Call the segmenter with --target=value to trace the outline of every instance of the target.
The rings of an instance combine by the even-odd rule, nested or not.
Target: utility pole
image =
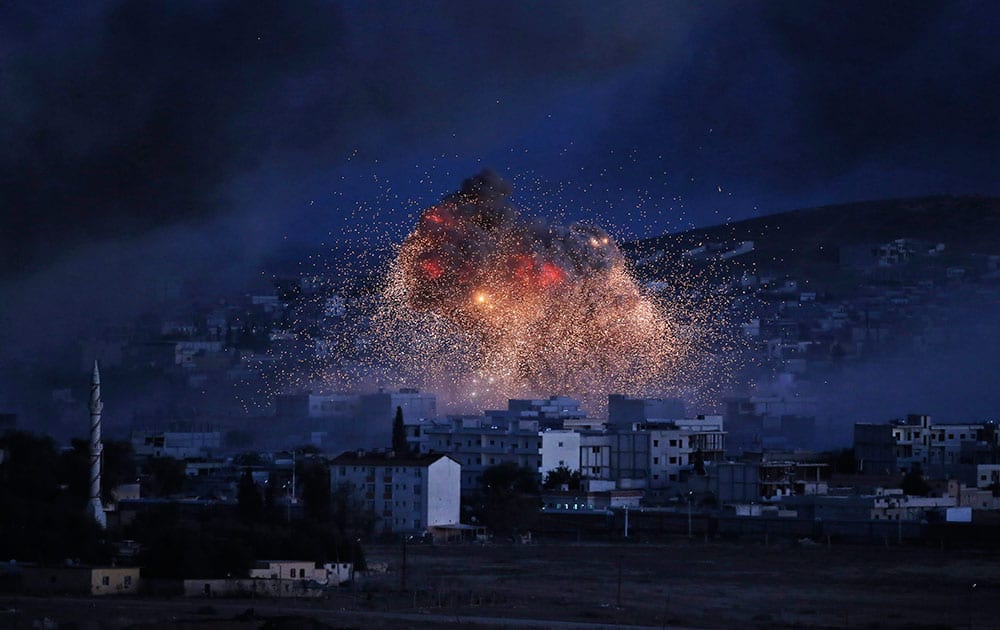
[[[617,608],[621,609],[622,605],[622,573],[623,555],[619,554],[618,559],[617,586]]]
[[[406,588],[407,566],[407,542],[405,534],[402,541],[402,552],[401,575],[401,591],[405,592]]]
[[[687,500],[687,508],[688,506],[687,514],[688,536],[689,540],[693,539],[692,532],[692,493],[688,491]]]

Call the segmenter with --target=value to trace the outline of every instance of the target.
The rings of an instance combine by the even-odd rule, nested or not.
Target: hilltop
[[[836,264],[842,246],[878,244],[901,238],[947,244],[949,250],[967,253],[1000,253],[1000,198],[972,196],[938,196],[930,197],[870,201],[833,205],[790,211],[643,240],[622,246],[635,261],[661,250],[668,256],[710,242],[731,243],[753,240],[755,247],[751,254],[741,257],[741,261],[751,263],[781,263],[794,267],[819,263]]]

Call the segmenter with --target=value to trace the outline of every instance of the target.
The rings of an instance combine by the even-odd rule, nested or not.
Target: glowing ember
[[[512,188],[490,171],[465,181],[461,190],[424,211],[413,232],[406,238],[391,269],[372,330],[385,376],[398,382],[423,385],[458,400],[468,400],[474,390],[478,401],[501,401],[507,397],[556,393],[575,395],[595,406],[610,392],[683,395],[690,392],[690,377],[700,371],[693,363],[707,361],[706,327],[688,312],[682,326],[671,314],[678,303],[662,304],[639,288],[614,240],[602,229],[580,224],[563,226],[522,218],[507,200]]]

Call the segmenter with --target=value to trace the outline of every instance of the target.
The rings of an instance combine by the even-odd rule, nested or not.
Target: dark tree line
[[[3,458],[0,464],[0,558],[53,563],[69,558],[90,562],[106,562],[110,556],[110,549],[100,528],[85,511],[89,490],[89,454],[77,444],[69,451],[59,452],[53,439],[24,432],[12,432],[0,437],[0,450]],[[109,442],[105,445],[110,454],[110,462],[115,463],[120,444]],[[110,475],[125,474],[109,470]]]

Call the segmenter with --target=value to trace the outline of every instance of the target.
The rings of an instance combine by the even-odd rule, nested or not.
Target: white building
[[[331,485],[335,487],[347,485],[368,511],[372,511],[378,520],[377,528],[385,532],[425,532],[439,526],[460,524],[461,465],[448,455],[436,454],[406,455],[396,456],[393,452],[371,453],[351,451],[334,458],[330,464]]]
[[[572,471],[580,470],[581,444],[581,434],[575,431],[566,429],[552,429],[540,432],[541,442],[540,454],[541,458],[541,464],[539,468],[539,473],[543,480],[549,472],[560,467],[564,467]]]

